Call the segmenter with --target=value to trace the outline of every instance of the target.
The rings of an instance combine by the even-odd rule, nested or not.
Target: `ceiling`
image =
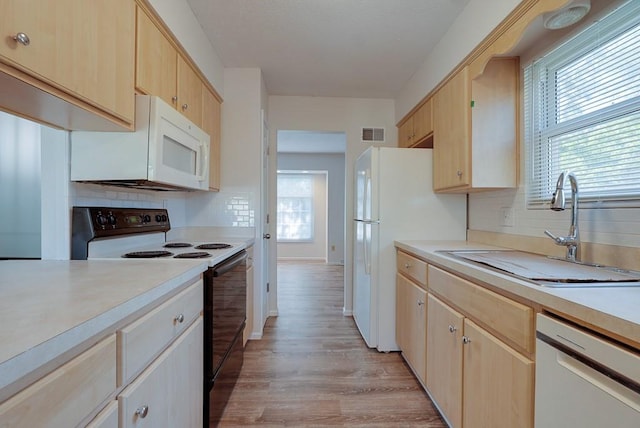
[[[420,66],[469,0],[187,0],[225,67],[256,67],[261,69],[269,95],[283,95],[376,98],[395,98],[403,86]]]

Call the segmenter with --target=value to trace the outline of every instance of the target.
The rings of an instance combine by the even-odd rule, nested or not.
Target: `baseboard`
[[[353,311],[351,310],[347,310],[347,309],[343,307],[343,316],[353,316]]]

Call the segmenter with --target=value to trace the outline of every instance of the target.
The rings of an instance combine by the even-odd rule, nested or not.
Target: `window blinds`
[[[559,174],[568,169],[578,177],[581,200],[602,201],[640,200],[640,2],[631,1],[524,69],[524,98],[527,189],[527,202],[530,207],[541,206],[550,200]]]

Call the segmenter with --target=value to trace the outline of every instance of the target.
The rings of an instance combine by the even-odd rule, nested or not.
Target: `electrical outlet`
[[[514,225],[514,211],[512,207],[502,207],[500,210],[500,226],[511,227],[515,226]]]
[[[336,248],[335,245],[331,245],[331,251],[335,251]]]

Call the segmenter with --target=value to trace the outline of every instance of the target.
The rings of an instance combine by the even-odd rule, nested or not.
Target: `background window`
[[[313,198],[314,194],[314,186],[313,175],[307,174],[283,173],[278,173],[277,178],[277,241],[291,241],[308,242],[313,240],[314,222],[314,214],[313,210],[314,202]]]
[[[581,201],[627,201],[640,199],[640,2],[629,2],[529,66],[525,70],[525,132],[527,180],[527,201],[529,207],[541,207],[550,200],[559,174],[568,169],[578,177]]]

